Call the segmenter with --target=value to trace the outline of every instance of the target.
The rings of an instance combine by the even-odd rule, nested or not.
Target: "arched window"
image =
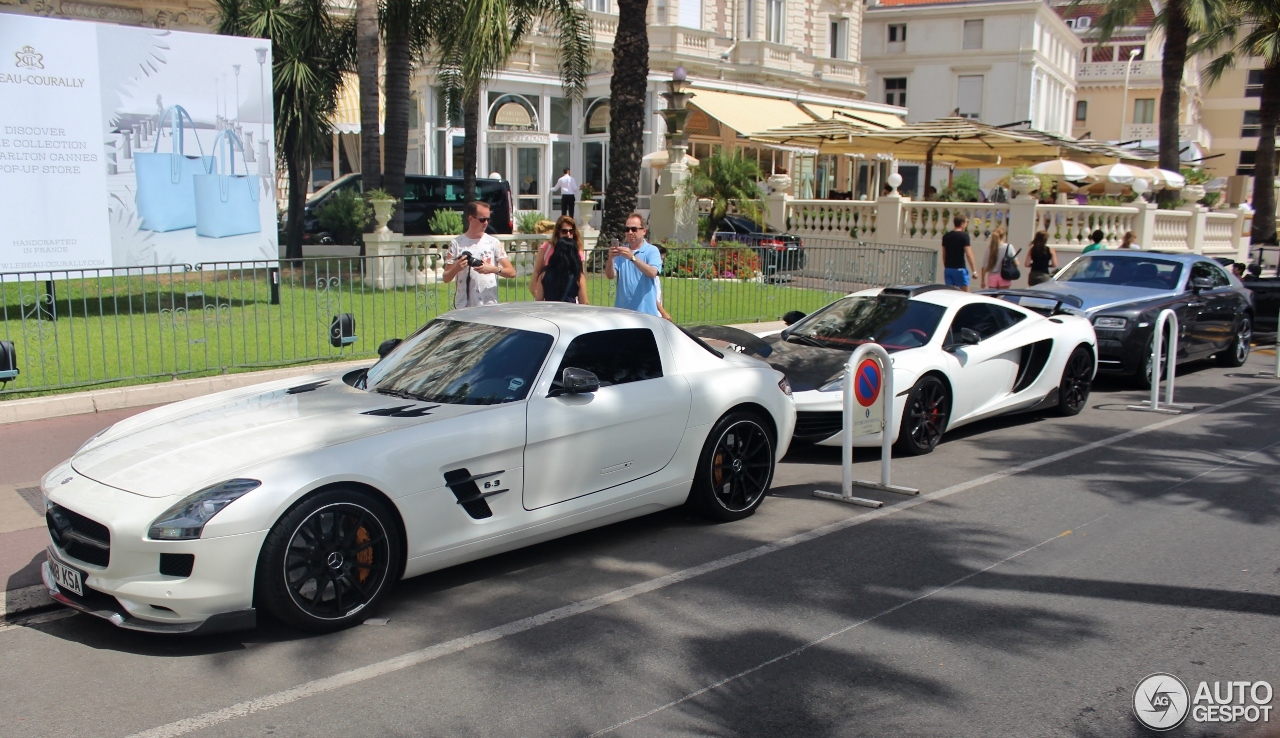
[[[609,133],[610,103],[608,98],[600,98],[590,103],[586,111],[584,123],[584,135]]]
[[[490,130],[538,130],[538,125],[536,110],[525,97],[519,95],[509,94],[499,98],[490,106],[489,123]]]

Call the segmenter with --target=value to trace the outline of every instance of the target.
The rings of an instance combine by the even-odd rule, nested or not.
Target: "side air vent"
[[[182,554],[162,553],[160,556],[159,571],[161,575],[179,577],[190,577],[194,566],[194,554]]]
[[[445,481],[457,499],[457,503],[474,519],[484,519],[494,515],[485,499],[510,490],[502,487],[500,477],[505,471],[492,472],[473,475],[466,468],[444,472]],[[486,489],[482,492],[478,481],[485,480]]]
[[[1028,388],[1038,379],[1044,368],[1052,351],[1053,339],[1046,339],[1022,347],[1019,358],[1019,369],[1013,390],[1015,394]]]
[[[319,381],[295,386],[286,390],[286,394],[291,395],[299,394],[314,391],[328,384],[330,380]]]
[[[422,417],[431,414],[430,411],[439,407],[439,405],[425,406],[404,405],[372,410],[361,413],[367,415],[392,417],[403,418],[413,418]]]

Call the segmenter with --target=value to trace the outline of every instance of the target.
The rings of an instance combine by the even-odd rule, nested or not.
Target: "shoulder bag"
[[[158,132],[152,152],[139,152],[134,155],[136,183],[135,201],[143,230],[162,232],[191,228],[196,225],[193,178],[197,174],[207,171],[213,157],[204,156],[194,122],[183,107],[175,105],[165,109],[156,131],[162,130],[165,120],[171,117],[171,152],[158,152],[161,137]],[[184,152],[184,120],[190,124],[201,156],[186,156]]]
[[[243,161],[244,147],[238,136],[230,129],[221,132],[215,140],[213,147],[214,154],[205,172],[195,175],[194,181],[197,235],[217,238],[261,232],[261,221],[259,206],[260,177],[256,175],[236,174],[234,166],[235,150],[239,149]],[[223,173],[222,145],[225,141],[228,174]]]
[[[1014,250],[1012,254],[1008,253],[1012,245],[1005,244],[1005,254],[1002,260],[1000,271],[1001,278],[1011,282],[1020,278],[1021,274],[1020,270],[1017,264],[1016,258],[1020,250]]]

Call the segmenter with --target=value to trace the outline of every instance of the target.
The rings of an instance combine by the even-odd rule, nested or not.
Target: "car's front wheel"
[[[1223,367],[1241,367],[1247,360],[1250,352],[1252,335],[1251,328],[1251,321],[1249,315],[1242,315],[1232,342],[1227,348],[1217,354],[1217,362]]]
[[[392,515],[382,501],[358,490],[333,488],[304,499],[279,519],[268,534],[259,559],[256,589],[259,604],[289,625],[312,631],[334,631],[362,621],[391,588],[402,554],[400,537]]]
[[[715,520],[732,521],[750,517],[760,505],[771,483],[775,465],[775,439],[767,424],[757,414],[736,410],[724,416],[716,423],[704,444],[687,504],[699,514]]]
[[[1086,404],[1090,393],[1094,370],[1093,354],[1087,346],[1081,345],[1076,347],[1068,358],[1060,381],[1057,410],[1060,415],[1071,416],[1079,414]]]
[[[948,390],[940,378],[934,375],[925,375],[908,392],[896,445],[902,452],[912,455],[922,455],[930,453],[937,445],[948,424],[951,404]]]

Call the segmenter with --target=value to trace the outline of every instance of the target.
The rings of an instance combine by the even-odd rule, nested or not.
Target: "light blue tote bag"
[[[198,236],[219,238],[261,232],[261,221],[259,209],[260,176],[235,173],[234,165],[235,153],[239,149],[243,161],[244,149],[239,137],[231,130],[224,130],[216,138],[213,147],[214,154],[206,172],[194,175],[196,222],[196,232]],[[224,161],[229,172],[223,175]],[[222,156],[224,143],[226,158]]]
[[[175,105],[165,109],[156,131],[162,130],[165,120],[172,116],[171,152],[159,153],[161,135],[157,135],[153,151],[135,153],[136,203],[143,230],[162,232],[191,228],[196,225],[193,177],[209,170],[213,158],[204,156],[194,122],[184,108]],[[183,120],[190,123],[201,156],[185,156]]]

